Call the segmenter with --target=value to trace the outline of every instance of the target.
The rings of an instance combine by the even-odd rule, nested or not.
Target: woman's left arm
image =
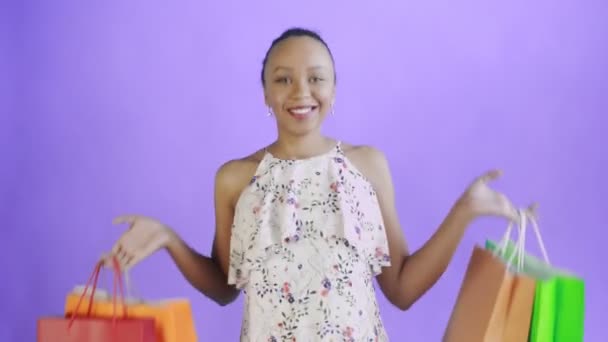
[[[419,250],[410,254],[399,220],[395,205],[395,197],[392,178],[388,163],[383,153],[371,147],[364,147],[359,154],[359,164],[375,189],[377,194],[388,240],[391,266],[384,269],[377,279],[382,291],[390,302],[402,310],[407,310],[427,291],[434,285],[446,270],[469,224],[479,216],[500,216],[512,220],[516,219],[517,212],[508,199],[502,194],[490,189],[486,184],[500,175],[500,171],[491,171],[476,179],[455,203],[443,221],[432,236]]]

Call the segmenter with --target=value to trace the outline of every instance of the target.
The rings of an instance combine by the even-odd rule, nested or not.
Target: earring
[[[269,117],[273,115],[272,110],[269,106],[267,114],[268,118]]]

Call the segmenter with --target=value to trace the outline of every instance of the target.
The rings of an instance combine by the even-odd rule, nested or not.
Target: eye
[[[289,79],[286,77],[279,77],[275,79],[275,83],[277,83],[284,84],[289,83]]]
[[[324,80],[323,78],[315,76],[314,76],[310,78],[310,81],[314,83],[320,82]]]

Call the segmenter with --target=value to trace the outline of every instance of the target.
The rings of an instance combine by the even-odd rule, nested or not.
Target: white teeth
[[[312,107],[305,107],[301,108],[293,109],[288,110],[293,114],[302,115],[307,114],[312,111]]]

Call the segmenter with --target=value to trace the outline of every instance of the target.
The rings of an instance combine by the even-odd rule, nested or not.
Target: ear
[[[265,88],[263,92],[264,96],[264,102],[266,106],[266,107],[270,107],[270,101],[267,93],[266,92]]]

